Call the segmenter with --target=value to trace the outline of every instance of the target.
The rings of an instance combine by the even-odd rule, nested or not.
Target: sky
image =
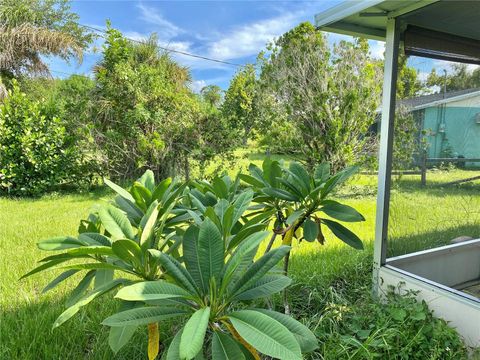
[[[106,19],[110,20],[113,27],[119,29],[126,37],[136,40],[144,39],[154,32],[158,34],[160,45],[166,48],[200,55],[240,65],[254,62],[258,53],[265,48],[266,44],[303,21],[313,21],[314,15],[340,3],[340,0],[294,1],[147,1],[143,0],[131,1],[107,1],[73,0],[71,4],[72,10],[79,15],[81,24],[100,29],[105,29]],[[226,90],[232,77],[240,66],[223,64],[177,54],[171,54],[177,61],[191,70],[193,80],[190,88],[198,92],[203,86],[215,84]],[[47,60],[54,76],[64,78],[74,73],[91,74],[93,66],[101,57],[100,51],[102,43],[101,37],[85,52],[82,64],[78,64],[73,60],[69,63],[57,58],[51,58]],[[418,69],[421,78],[425,78],[434,65],[432,60],[418,58],[409,60],[410,65]],[[384,43],[379,41],[370,41],[371,56],[383,59]],[[347,37],[342,35],[331,34],[328,39],[331,44]]]

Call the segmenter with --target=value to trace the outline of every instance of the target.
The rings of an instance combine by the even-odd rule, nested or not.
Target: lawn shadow
[[[466,225],[454,226],[446,229],[436,230],[414,234],[396,237],[389,237],[387,244],[387,257],[391,257],[403,255],[415,252],[434,248],[450,244],[452,239],[462,236],[468,236],[475,239],[480,237],[480,224],[470,224]]]
[[[147,348],[148,338],[146,326],[140,326],[129,342],[115,355],[109,346],[108,341],[109,327],[100,324],[103,320],[117,311],[119,302],[113,299],[113,292],[95,300],[80,309],[80,311],[58,328],[52,330],[52,326],[57,318],[65,309],[64,303],[69,296],[57,296],[39,295],[34,301],[8,304],[2,307],[0,330],[2,337],[0,344],[0,359],[11,359],[34,360],[41,359],[68,359],[105,360],[109,359],[122,360],[143,360],[147,358]],[[172,326],[172,322],[162,321],[160,325],[161,339],[161,348],[168,346],[172,337],[168,329]]]

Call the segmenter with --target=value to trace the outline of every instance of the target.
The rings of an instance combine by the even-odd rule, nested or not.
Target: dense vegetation
[[[42,57],[50,55],[79,60],[95,36],[78,24],[78,16],[70,11],[68,0],[5,0],[0,8],[0,193],[19,197],[0,199],[0,248],[7,261],[2,262],[1,304],[2,308],[0,358],[103,358],[222,359],[465,359],[467,351],[461,339],[443,320],[436,319],[425,303],[417,303],[414,292],[403,296],[387,293],[388,304],[370,298],[370,282],[375,186],[347,183],[360,168],[374,168],[378,139],[374,128],[380,96],[381,62],[371,57],[365,40],[343,41],[330,48],[325,36],[308,23],[301,24],[267,45],[267,52],[259,54],[257,63],[240,67],[226,91],[209,84],[197,94],[190,89],[191,73],[160,48],[156,34],[143,41],[131,41],[107,23],[101,55],[91,77],[75,75],[65,79],[52,79]],[[477,221],[456,210],[455,227],[433,222],[440,217],[439,197],[445,194],[435,189],[422,194],[409,181],[396,183],[391,197],[401,205],[390,214],[404,217],[394,223],[389,251],[397,255],[449,242],[458,228],[475,234]],[[446,81],[448,90],[478,85],[478,70],[470,74],[464,66],[454,67],[454,76],[443,78],[432,72],[425,85],[401,57],[397,96],[405,99]],[[414,155],[425,149],[414,118],[401,108],[395,126],[394,159],[398,169],[412,169]],[[476,184],[451,191],[450,207],[468,199],[474,208],[479,206]],[[260,163],[245,165],[239,155],[251,147],[274,154]],[[102,182],[116,192],[115,198],[103,188],[80,195],[59,195],[51,191],[71,187],[84,190]],[[54,251],[31,270],[38,254],[31,249],[34,241],[41,250]],[[442,227],[443,236],[421,229],[420,218],[429,226]],[[48,283],[36,273],[48,270],[56,275]],[[395,195],[398,189],[406,190],[407,198]],[[19,198],[50,194],[37,200]],[[50,332],[50,324],[64,329]],[[408,204],[419,202],[413,211]],[[233,159],[235,166],[224,166]]]
[[[16,155],[24,159],[23,171],[15,171],[11,156],[0,156],[3,179],[0,190],[11,195],[34,195],[70,184],[81,186],[98,182],[102,176],[124,181],[137,177],[147,169],[151,169],[157,177],[203,175],[210,164],[216,164],[218,172],[222,172],[222,160],[229,160],[234,150],[253,140],[268,152],[291,155],[311,169],[325,160],[331,163],[334,171],[356,164],[374,168],[378,138],[371,128],[375,121],[380,98],[381,62],[370,57],[368,43],[362,40],[342,41],[331,50],[324,35],[308,23],[301,24],[266,46],[267,52],[259,54],[258,62],[241,67],[224,93],[218,86],[208,85],[196,95],[189,87],[191,76],[189,70],[176,62],[160,48],[155,34],[145,41],[132,42],[108,24],[101,49],[102,55],[91,78],[77,75],[62,80],[39,76],[31,79],[30,74],[48,74],[48,68],[40,59],[40,55],[58,55],[65,58],[75,56],[79,58],[94,36],[78,25],[76,14],[72,13],[66,0],[36,1],[29,8],[27,1],[6,3],[0,14],[0,22],[6,30],[2,35],[0,46],[10,61],[0,62],[3,96],[7,96],[6,89],[25,94],[23,102],[48,110],[49,117],[54,118],[68,140],[56,144],[56,151],[70,154],[72,147],[77,149],[77,159],[63,169],[63,175],[46,177],[28,169],[36,167],[46,168],[50,164],[41,160],[49,158],[52,150],[45,148],[46,154],[37,154],[44,148],[37,146],[35,164],[29,158],[30,147],[23,138],[30,136],[28,131],[10,129],[11,124],[22,123],[29,115],[20,111],[7,114],[8,101],[0,105],[0,130],[11,134],[8,145],[17,148]],[[395,153],[400,168],[411,168],[414,153],[418,152],[419,136],[414,119],[405,115],[397,123]],[[399,98],[413,96],[424,89],[415,71],[407,66],[403,57],[399,83]],[[25,29],[44,29],[44,38],[35,37]],[[57,125],[41,129],[45,137],[50,130],[54,139]],[[27,51],[11,43],[14,39],[31,50]],[[81,181],[70,181],[83,173]],[[14,87],[13,77],[18,78],[18,87]],[[62,155],[56,161],[60,163]]]
[[[349,224],[349,228],[364,240],[365,250],[360,251],[344,246],[325,230],[326,244],[302,242],[299,247],[295,241],[290,262],[289,277],[294,281],[288,293],[292,316],[313,331],[318,338],[319,346],[307,359],[368,359],[375,358],[404,359],[466,359],[464,350],[457,335],[442,321],[434,318],[424,304],[418,304],[413,298],[392,297],[388,305],[375,302],[371,297],[371,260],[375,209],[374,176],[362,176],[347,184],[333,199],[356,208],[367,218],[365,222]],[[38,240],[67,234],[76,237],[79,217],[84,219],[95,203],[113,200],[112,192],[99,189],[96,193],[47,196],[35,201],[27,199],[0,199],[0,221],[5,225],[0,230],[1,250],[8,260],[2,263],[2,311],[0,355],[14,359],[54,358],[66,353],[71,358],[104,359],[114,357],[108,345],[109,327],[100,325],[103,320],[118,311],[120,301],[107,296],[94,300],[58,329],[50,331],[55,320],[64,310],[65,302],[82,277],[80,272],[72,276],[56,287],[43,294],[42,290],[61,270],[39,276],[32,276],[18,283],[18,277],[31,269],[33,262],[39,260],[45,254],[34,246]],[[465,213],[459,213],[454,222],[436,223],[446,209],[457,209],[457,204],[478,191],[479,182],[457,188],[442,188],[437,186],[443,182],[468,176],[466,171],[432,172],[427,192],[419,190],[417,178],[406,175],[398,185],[405,191],[406,196],[398,198],[395,207],[396,222],[390,251],[399,254],[424,248],[426,243],[437,246],[448,242],[456,232],[456,226],[465,226]],[[136,330],[130,342],[113,358],[122,359],[145,359],[147,355],[147,331],[144,327]],[[170,321],[159,323],[161,350],[173,339],[175,329],[170,329]],[[274,310],[283,311],[283,299],[274,295],[271,304]],[[420,207],[410,208],[411,198],[416,199]],[[437,232],[429,233],[429,226],[442,226]],[[268,242],[260,244],[259,255],[263,254]],[[406,238],[417,230],[421,233],[405,242]],[[479,206],[477,198],[470,202],[470,206]],[[282,245],[278,236],[273,248]],[[478,228],[471,222],[470,233]],[[441,197],[443,206],[437,206]]]

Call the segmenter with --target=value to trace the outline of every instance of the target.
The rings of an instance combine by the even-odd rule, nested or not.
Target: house
[[[450,158],[455,157],[475,159],[480,158],[480,88],[421,96],[400,101],[398,105],[403,107],[413,114],[425,136],[427,143],[427,158]],[[480,163],[465,163],[468,167],[480,166]]]

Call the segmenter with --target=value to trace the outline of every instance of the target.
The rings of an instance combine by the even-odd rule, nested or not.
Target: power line
[[[221,60],[208,57],[179,50],[173,49],[167,47],[161,46],[157,44],[158,47],[164,51],[171,52],[183,55],[208,61],[239,67],[243,67],[244,65]],[[105,34],[108,32],[106,30],[82,24],[78,24],[79,26],[98,32]],[[127,39],[133,42],[142,43],[142,42],[136,39],[129,38],[124,36]]]

